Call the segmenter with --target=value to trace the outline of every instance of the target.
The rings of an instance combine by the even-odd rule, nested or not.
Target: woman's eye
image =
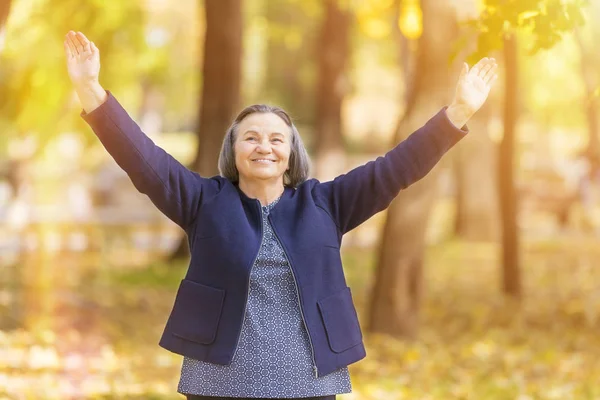
[[[280,141],[278,142],[283,143],[283,141],[281,139],[277,138],[272,140],[275,141]]]

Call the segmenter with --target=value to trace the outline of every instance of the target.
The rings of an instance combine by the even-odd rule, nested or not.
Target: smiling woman
[[[309,158],[299,134],[288,114],[280,108],[263,105],[248,106],[237,116],[225,135],[218,163],[221,175],[208,178],[189,170],[149,139],[109,91],[104,90],[98,81],[100,61],[98,48],[81,33],[70,31],[64,43],[68,71],[84,110],[81,115],[140,192],[146,194],[163,213],[181,227],[189,237],[191,259],[159,343],[165,349],[184,356],[178,391],[191,399],[247,399],[251,398],[333,400],[337,394],[352,392],[348,366],[367,356],[350,288],[346,284],[339,251],[343,235],[386,208],[401,190],[424,177],[450,148],[467,134],[465,123],[486,100],[495,76],[496,63],[493,59],[483,59],[470,70],[464,65],[452,104],[439,110],[426,124],[381,157],[327,182],[309,179]]]
[[[246,108],[239,113],[225,135],[218,162],[220,174],[233,182],[238,182],[240,189],[251,197],[258,198],[263,206],[282,195],[285,186],[296,187],[308,178],[310,163],[308,154],[301,138],[289,115],[282,108],[266,105],[253,105]]]

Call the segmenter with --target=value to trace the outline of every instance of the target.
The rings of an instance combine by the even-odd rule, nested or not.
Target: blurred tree
[[[494,0],[483,0],[483,10],[478,18],[471,20],[468,24],[476,30],[478,41],[477,51],[472,54],[472,60],[476,60],[494,50],[501,50],[504,45],[505,34],[513,30],[518,29],[531,34],[534,39],[533,44],[530,48],[530,52],[536,52],[542,49],[549,49],[561,40],[562,34],[573,31],[575,27],[583,25],[584,21],[582,8],[589,4],[589,0],[512,0],[508,1]]]
[[[591,48],[590,44],[583,38],[580,30],[575,30],[575,37],[581,56],[580,60],[581,76],[585,89],[584,106],[586,114],[588,133],[588,144],[585,153],[590,160],[595,160],[596,162],[600,160],[600,131],[598,117],[598,108],[600,104],[597,91],[599,87],[599,77],[597,72],[598,60],[598,55]],[[595,38],[600,37],[598,34],[591,34]]]
[[[0,54],[4,48],[5,26],[10,10],[11,0],[2,0],[0,3]]]
[[[516,28],[530,29],[537,38],[531,52],[550,47],[558,41],[561,33],[572,29],[583,21],[579,7],[584,4],[583,0],[564,1],[544,0],[499,2],[495,0],[487,0],[484,4],[484,13],[470,25],[478,29],[478,47],[470,59],[471,64],[495,49],[504,49],[507,76],[504,113],[505,131],[499,155],[499,185],[503,239],[503,289],[507,293],[519,298],[521,291],[518,257],[518,232],[516,226],[516,194],[514,188],[513,166],[514,152],[514,132],[518,113],[516,39],[511,33]],[[418,326],[418,312],[422,289],[422,268],[425,232],[427,216],[432,204],[435,174],[435,168],[429,176],[412,187],[396,199],[389,208],[380,247],[375,286],[372,294],[368,329],[372,331],[410,337],[415,337]],[[445,45],[457,38],[456,21],[451,4],[435,4],[428,0],[422,0],[421,4],[423,19],[423,33],[419,39],[411,90],[408,92],[406,112],[401,121],[396,140],[400,139],[399,132],[412,132],[421,121],[434,113],[435,107],[446,104],[451,82],[440,70],[439,66],[447,64],[447,60],[456,55],[456,48],[451,54]],[[436,99],[441,103],[423,101],[424,97]]]
[[[437,167],[430,174],[397,197],[389,207],[379,249],[376,278],[370,301],[368,331],[413,337],[417,334],[419,309],[422,292],[422,271],[425,242],[425,233],[435,194]],[[394,144],[404,139],[407,134],[415,130],[450,102],[458,72],[456,66],[448,67],[448,61],[450,54],[448,43],[457,38],[458,28],[455,10],[450,3],[431,0],[423,0],[421,4],[423,19],[423,32],[418,41],[411,91],[407,93],[406,111],[401,120],[394,139]]]
[[[519,234],[517,226],[517,216],[518,202],[514,178],[515,160],[514,162],[516,127],[519,112],[517,40],[516,31],[523,30],[533,35],[535,39],[529,53],[553,47],[561,38],[562,34],[573,30],[584,23],[582,7],[589,2],[585,0],[537,0],[501,2],[497,0],[485,0],[483,13],[471,24],[478,29],[478,49],[472,56],[474,60],[495,49],[503,49],[505,67],[504,132],[499,151],[498,175],[499,181],[499,197],[502,226],[502,287],[505,293],[519,299],[522,295],[519,256]]]
[[[97,140],[77,113],[67,112],[74,100],[72,87],[67,76],[62,43],[67,30],[81,30],[96,43],[102,54],[101,80],[106,87],[135,86],[140,76],[141,65],[137,57],[131,58],[131,52],[143,53],[145,42],[143,27],[144,12],[140,5],[141,0],[104,4],[100,2],[81,2],[74,0],[63,0],[59,8],[53,1],[41,0],[28,10],[27,2],[15,2],[10,6],[14,12],[6,33],[6,43],[0,64],[0,94],[0,130],[4,133],[0,140],[0,150],[5,150],[8,140],[27,134],[36,138],[38,152],[44,149],[44,145],[58,133],[68,131],[83,132],[87,142],[96,144]]]
[[[499,216],[496,171],[496,148],[489,134],[489,125],[492,115],[492,110],[496,108],[496,91],[494,90],[484,105],[469,121],[468,127],[472,133],[471,137],[447,155],[453,162],[452,166],[454,178],[456,199],[456,215],[454,221],[454,232],[456,236],[468,240],[493,240],[498,237],[499,229]],[[468,36],[463,36],[455,44],[455,53],[451,59],[457,58],[463,59],[468,56],[468,49],[474,48],[477,42],[477,35],[471,33],[467,26],[459,22],[463,32],[469,32]],[[457,10],[459,21],[463,21],[478,12],[478,0],[463,0]],[[494,56],[488,52],[487,56]]]
[[[521,296],[521,287],[518,257],[518,234],[516,222],[516,194],[514,188],[514,132],[518,115],[516,37],[511,33],[518,28],[529,28],[537,38],[531,52],[550,47],[560,39],[560,34],[582,23],[580,6],[585,2],[576,0],[571,2],[555,1],[499,2],[490,0],[485,3],[484,12],[474,25],[479,30],[478,49],[470,58],[471,64],[495,49],[504,49],[506,68],[506,86],[504,114],[505,130],[499,153],[499,177],[503,240],[502,254],[503,264],[503,290],[514,297]],[[379,332],[411,337],[416,336],[419,304],[422,288],[421,278],[425,228],[432,197],[431,175],[417,184],[395,200],[389,208],[380,250],[376,279],[370,306],[369,330]],[[452,40],[454,30],[449,30],[449,5],[446,16],[439,16],[443,7],[434,8],[430,1],[422,1],[423,17],[423,35],[419,40],[413,88],[408,96],[407,110],[400,126],[406,126],[405,121],[416,114],[415,110],[425,109],[419,102],[424,85],[419,77],[434,75],[427,67],[431,65],[442,65],[446,62],[444,54],[450,56],[455,54],[444,53],[444,49],[433,45],[432,33],[428,31],[435,20],[436,36]],[[436,82],[434,88],[426,87],[434,93],[436,89],[447,88],[447,83]],[[437,63],[431,60],[432,53],[442,57]],[[412,203],[412,207],[402,206],[404,202]],[[431,20],[434,11],[439,15]],[[390,314],[396,318],[390,320]]]
[[[126,83],[133,85],[141,68],[137,58],[131,58],[131,52],[141,48],[144,44],[143,27],[143,12],[139,1],[135,1],[105,5],[100,2],[80,2],[73,0],[63,0],[60,7],[48,0],[38,0],[33,8],[30,2],[22,1],[10,2],[11,15],[6,30],[6,43],[0,57],[0,129],[0,154],[7,154],[11,143],[19,144],[28,143],[18,151],[10,153],[6,176],[16,198],[20,195],[24,179],[28,178],[28,165],[32,159],[42,156],[59,160],[61,155],[45,151],[47,143],[61,133],[72,132],[79,134],[85,145],[99,146],[97,138],[78,114],[70,111],[76,100],[73,89],[66,72],[63,44],[64,37],[68,30],[82,30],[94,41],[102,53],[102,63],[101,78],[104,85],[111,88]],[[6,13],[8,3],[2,0],[2,13]],[[60,164],[66,169],[74,166],[70,163]]]
[[[206,31],[203,60],[202,81],[202,97],[200,107],[198,127],[196,131],[198,139],[198,146],[193,168],[203,176],[211,176],[218,175],[218,158],[224,134],[238,110],[239,104],[241,59],[242,51],[242,23],[241,0],[205,1]]]
[[[242,19],[241,0],[222,0],[218,1],[206,1],[204,6],[206,23],[206,32],[204,48],[202,80],[202,98],[200,106],[200,118],[197,130],[198,144],[193,169],[203,176],[210,177],[219,174],[218,167],[218,159],[224,134],[231,123],[239,106],[240,90],[240,79],[242,47]],[[172,259],[189,256],[189,246],[185,236],[170,258]]]
[[[0,170],[0,178],[6,179],[11,188],[13,196],[17,194],[19,182],[22,178],[20,176],[21,169],[19,163],[15,161],[9,161],[1,165]],[[0,1],[0,54],[2,54],[4,47],[6,24],[10,11],[11,1],[9,0]]]
[[[497,194],[497,182],[495,171],[497,171],[496,148],[489,135],[488,129],[492,113],[492,109],[496,106],[491,98],[484,105],[471,119],[468,124],[471,134],[468,140],[464,141],[449,155],[454,161],[453,165],[456,188],[456,199],[455,234],[463,239],[477,241],[487,241],[497,239],[499,230],[499,212]]]
[[[265,76],[261,101],[277,104],[284,108],[296,119],[297,123],[314,126],[315,120],[315,92],[317,76],[316,61],[319,56],[315,45],[319,34],[319,22],[322,18],[323,11],[322,0],[265,0],[264,15],[267,32]],[[306,137],[307,146],[311,144],[310,138]]]
[[[316,159],[315,168],[315,175],[324,180],[332,179],[345,171],[344,141],[342,130],[341,112],[342,102],[349,89],[348,77],[346,68],[348,63],[350,51],[349,40],[349,31],[352,15],[349,9],[340,5],[339,0],[325,0],[325,13],[317,42],[318,82],[316,93],[316,116],[314,146],[314,151]]]
[[[497,159],[495,146],[489,134],[489,126],[493,111],[496,107],[496,90],[494,90],[485,104],[469,121],[468,125],[472,135],[448,155],[454,161],[452,165],[456,187],[456,212],[454,229],[456,236],[467,240],[480,241],[494,240],[498,237],[499,229],[499,211],[497,195],[496,163]],[[458,11],[461,19],[477,13],[477,1],[466,0],[461,3],[461,7]],[[458,42],[472,48],[476,42],[476,35],[471,35],[462,39],[464,43]],[[463,58],[466,49],[462,48],[459,58]]]
[[[475,32],[467,30],[462,39],[457,42],[458,48],[469,41],[474,32],[477,39],[477,49],[472,54],[469,60],[473,62],[495,50],[503,50],[506,34],[514,30],[526,31],[532,39],[529,51],[533,53],[553,46],[560,40],[561,35],[572,30],[583,22],[581,7],[588,2],[584,0],[559,1],[555,0],[536,0],[500,2],[496,0],[485,0],[483,4],[483,10],[477,19],[472,20],[468,25],[475,28]],[[462,147],[455,153],[460,158],[457,166],[463,169],[457,171],[458,194],[456,232],[464,237],[493,237],[495,222],[491,219],[496,213],[486,212],[481,208],[485,201],[476,202],[476,200],[489,191],[478,190],[477,195],[462,193],[471,180],[461,179],[461,175],[468,174],[473,175],[483,171],[479,168],[469,168],[460,153],[464,153],[471,144]],[[487,113],[485,109],[478,113],[469,125],[479,130],[484,127]],[[489,157],[485,151],[469,152],[472,157]],[[481,184],[487,185],[491,180],[476,179]],[[488,201],[488,205],[499,201]],[[505,223],[511,218],[504,217]],[[478,140],[486,135],[478,135]],[[505,182],[501,188],[507,189]],[[511,195],[505,193],[504,197]],[[475,211],[478,207],[480,212]]]
[[[150,51],[140,53],[140,64],[143,68],[137,81],[137,93],[140,99],[137,115],[143,128],[150,131],[146,133],[194,131],[198,117],[198,106],[201,89],[200,85],[202,56],[205,30],[205,19],[198,16],[202,11],[202,3],[197,0],[180,0],[176,6],[167,2],[146,2],[147,19],[145,29],[147,45]]]
[[[504,68],[505,72],[504,89],[504,134],[499,149],[498,173],[502,229],[502,287],[505,293],[519,299],[522,295],[519,253],[519,237],[517,225],[518,200],[515,185],[515,167],[514,162],[515,156],[516,128],[519,112],[519,74],[517,38],[514,34],[506,34],[504,41]]]

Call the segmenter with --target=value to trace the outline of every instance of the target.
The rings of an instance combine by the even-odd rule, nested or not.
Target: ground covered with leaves
[[[520,303],[505,298],[500,292],[499,248],[493,244],[452,241],[429,248],[426,259],[425,289],[418,340],[408,341],[366,333],[367,358],[350,366],[353,394],[339,395],[338,399],[600,399],[600,269],[595,261],[600,254],[593,241],[562,239],[558,241],[525,243],[523,247],[523,282],[525,295]],[[158,347],[158,340],[173,300],[178,282],[184,274],[185,265],[154,264],[148,267],[125,270],[108,268],[91,272],[78,284],[49,290],[46,299],[38,300],[32,312],[25,312],[21,327],[0,331],[0,399],[174,399],[183,398],[175,392],[182,359]],[[366,320],[366,305],[374,274],[374,253],[348,249],[344,254],[346,273],[362,322]]]

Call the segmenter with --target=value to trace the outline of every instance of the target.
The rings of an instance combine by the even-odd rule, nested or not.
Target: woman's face
[[[240,181],[270,181],[274,183],[281,181],[283,185],[283,176],[287,169],[291,150],[291,129],[278,115],[271,113],[254,113],[249,115],[241,121],[238,127],[234,150],[236,166],[239,174]]]

